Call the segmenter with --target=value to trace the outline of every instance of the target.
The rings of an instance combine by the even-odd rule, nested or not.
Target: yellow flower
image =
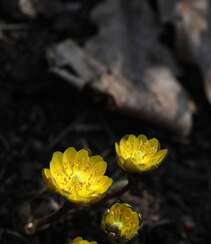
[[[115,142],[115,147],[118,159],[118,165],[124,170],[128,172],[135,173],[142,173],[153,169],[154,168],[158,167],[167,154],[167,149],[164,149],[160,150],[160,145],[159,141],[155,138],[149,139],[144,135],[140,135],[136,137],[135,135],[126,135],[120,140],[119,144]]]
[[[115,242],[123,242],[131,240],[138,232],[139,229],[141,225],[142,220],[139,214],[132,209],[128,204],[120,203],[115,203],[113,206],[104,213],[101,224],[102,228],[108,235],[111,240]]]
[[[107,163],[103,159],[101,156],[89,156],[88,151],[84,149],[77,151],[73,147],[69,147],[71,148],[66,149],[64,153],[60,152],[56,152],[54,153],[50,162],[50,169],[43,169],[43,177],[46,183],[50,189],[60,194],[65,197],[70,201],[79,204],[87,204],[95,202],[98,200],[100,200],[112,184],[112,179],[104,175],[107,167]]]
[[[74,238],[71,242],[71,244],[96,244],[98,243],[94,241],[90,241],[90,242],[86,240],[82,240],[84,239],[81,237],[78,237]]]

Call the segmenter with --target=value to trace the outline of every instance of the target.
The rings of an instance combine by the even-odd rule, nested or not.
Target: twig
[[[25,243],[27,243],[26,237],[25,239],[24,236],[20,234],[20,233],[13,230],[7,229],[6,228],[5,233],[13,236],[21,240]]]
[[[69,202],[65,202],[63,206],[57,211],[41,218],[39,219],[32,219],[25,225],[24,229],[26,234],[31,235],[35,234],[37,231],[41,230],[58,219],[58,218],[62,217],[65,213],[67,213],[70,208],[70,206]]]
[[[112,198],[117,197],[123,194],[129,190],[129,184],[127,184],[127,185],[123,187],[123,188],[118,191],[114,192],[109,193],[111,194],[106,195],[106,197],[102,200],[108,200]]]
[[[29,28],[30,27],[26,24],[14,24],[0,23],[0,31],[9,30],[21,30]]]

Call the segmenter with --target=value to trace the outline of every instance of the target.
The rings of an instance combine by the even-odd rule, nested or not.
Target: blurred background
[[[116,167],[114,143],[126,134],[146,134],[149,138],[156,137],[169,151],[168,158],[159,169],[138,178],[136,186],[116,200],[127,202],[143,213],[144,223],[141,233],[130,243],[157,244],[198,244],[209,243],[211,239],[210,225],[211,219],[211,57],[211,2],[206,0],[56,0],[0,0],[0,156],[1,160],[0,173],[0,243],[21,243],[40,244],[67,243],[69,239],[79,235],[102,244],[109,243],[100,229],[100,217],[107,204],[98,207],[91,207],[72,212],[34,235],[27,235],[24,230],[24,225],[34,216],[43,216],[58,209],[63,200],[59,197],[46,191],[41,175],[42,168],[47,166],[54,151],[63,151],[69,146],[74,146],[78,149],[89,148],[95,154],[102,154],[108,163],[108,173],[116,180],[124,174]]]

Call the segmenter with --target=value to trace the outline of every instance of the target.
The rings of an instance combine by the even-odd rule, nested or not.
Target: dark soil
[[[56,221],[47,228],[31,236],[26,235],[24,231],[24,224],[31,215],[45,215],[64,200],[44,190],[44,186],[41,175],[42,168],[48,166],[52,153],[57,150],[63,151],[69,146],[74,146],[78,149],[83,147],[90,148],[94,154],[102,154],[108,162],[109,174],[116,179],[124,174],[116,167],[115,160],[114,142],[118,140],[124,135],[130,133],[136,134],[143,133],[149,136],[158,138],[163,146],[168,148],[169,154],[167,159],[160,168],[144,176],[140,176],[136,178],[137,183],[130,192],[115,200],[128,202],[143,213],[144,224],[139,236],[130,243],[157,244],[170,244],[209,243],[211,239],[210,225],[211,217],[211,110],[206,100],[201,87],[196,85],[200,76],[199,72],[193,67],[184,67],[184,75],[181,79],[192,94],[198,106],[198,111],[194,118],[194,126],[192,134],[187,138],[181,139],[160,128],[149,125],[142,121],[121,115],[114,111],[107,112],[105,100],[95,94],[79,91],[67,83],[55,76],[49,74],[44,52],[46,47],[55,42],[68,36],[83,44],[90,35],[96,34],[96,28],[89,18],[89,11],[96,1],[77,1],[82,4],[82,8],[71,16],[58,16],[52,19],[41,16],[38,20],[24,20],[10,17],[8,20],[18,25],[20,22],[26,24],[28,28],[7,30],[3,31],[4,36],[0,41],[0,142],[0,156],[1,160],[0,177],[0,243],[31,243],[42,244],[65,243],[68,239],[79,235],[91,240],[95,240],[99,243],[108,243],[99,226],[100,216],[108,203],[97,206],[74,210],[70,214]]]

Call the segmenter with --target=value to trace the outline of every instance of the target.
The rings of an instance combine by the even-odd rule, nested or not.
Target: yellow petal
[[[79,242],[81,243],[79,244],[90,244],[89,241],[85,240],[83,240]]]
[[[74,147],[70,147],[66,149],[63,154],[63,166],[65,171],[70,172],[72,171],[73,162],[74,162],[76,155],[77,152],[75,148]]]
[[[55,187],[52,180],[50,170],[46,168],[45,167],[42,171],[43,180],[44,180],[49,189],[54,190],[55,190]]]
[[[130,159],[129,159],[125,160],[125,161],[123,166],[126,171],[133,173],[138,171],[138,164],[134,162]]]
[[[135,145],[135,139],[136,139],[134,135],[128,135],[126,138],[123,149],[124,149],[124,153],[125,155],[129,155],[134,151]],[[121,148],[121,153],[123,153],[122,149]]]
[[[142,145],[147,141],[147,137],[145,135],[141,134],[138,136],[139,144]]]
[[[57,185],[58,189],[58,191],[63,190],[67,190],[67,189],[69,182],[69,177],[64,170],[63,165],[63,161],[62,163],[63,157],[63,153],[59,152],[55,152],[53,155],[52,159],[50,163],[50,172],[52,176],[53,179]]]
[[[162,161],[165,157],[167,153],[167,149],[162,149],[164,150],[161,150],[156,153],[152,156],[144,157],[141,163],[136,166],[138,166],[138,170],[140,173],[151,170],[158,167],[161,163]]]
[[[96,201],[97,197],[95,195],[94,197],[89,194],[88,193],[88,192],[83,191],[82,193],[77,191],[78,192],[74,192],[76,193],[69,195],[71,194],[66,194],[66,196],[65,197],[70,201],[76,204],[81,205],[86,205],[92,203]]]
[[[74,164],[74,171],[76,172],[80,170],[81,171],[85,171],[89,170],[90,166],[90,163],[88,151],[84,149],[81,149],[81,150],[77,152],[76,157]]]
[[[86,240],[82,240],[84,239],[81,237],[77,237],[73,239],[71,243],[74,244],[97,244],[97,242],[93,241],[90,242]]]
[[[73,239],[72,242],[74,244],[78,244],[84,239],[81,237],[77,237]]]
[[[89,155],[87,150],[83,149],[82,148],[79,152],[78,150],[76,157],[78,161],[82,164],[87,162],[89,159]]]
[[[94,155],[96,156],[91,156],[90,159],[91,162],[94,163],[98,162],[99,161],[104,161],[104,159],[99,155]]]
[[[130,135],[125,135],[125,136],[121,138],[120,142],[119,147],[121,154],[121,155],[124,154],[127,149],[127,143],[129,136]]]
[[[168,150],[166,149],[161,149],[163,150],[159,150],[154,156],[153,159],[156,164],[157,164],[161,163],[164,158],[166,157]]]
[[[159,141],[155,138],[153,138],[149,140],[147,144],[148,144],[149,150],[151,153],[155,153],[156,152],[160,149],[160,145]]]
[[[90,157],[90,162],[94,164],[94,170],[96,175],[102,175],[106,172],[107,164],[103,159],[102,157],[97,155],[98,156],[94,156]]]
[[[128,140],[128,144],[130,145],[132,152],[135,150],[137,150],[139,145],[137,142],[137,139],[135,135],[129,135]]]
[[[50,170],[52,177],[56,178],[58,176],[62,176],[60,175],[64,173],[64,169],[62,163],[63,154],[60,152],[55,152],[54,154],[53,152],[52,160],[50,162]]]
[[[106,192],[110,187],[112,185],[113,181],[110,177],[106,176],[99,176],[101,177],[97,177],[94,181],[92,187],[91,185],[91,190],[93,191],[101,194]]]
[[[125,168],[123,167],[125,162],[125,160],[120,156],[118,156],[117,159],[117,164],[123,169]]]
[[[121,154],[120,149],[118,143],[115,143],[115,149],[118,156],[122,155]]]

